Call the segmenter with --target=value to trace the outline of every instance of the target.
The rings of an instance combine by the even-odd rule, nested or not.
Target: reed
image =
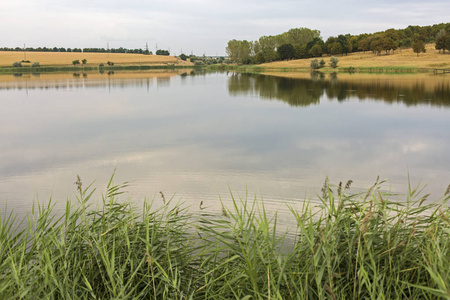
[[[221,214],[210,213],[200,202],[200,213],[191,213],[183,205],[161,195],[161,199],[145,200],[141,208],[137,208],[131,200],[122,201],[120,196],[127,183],[114,186],[112,176],[100,206],[94,207],[91,200],[95,191],[91,187],[83,188],[81,180],[77,180],[78,193],[76,202],[67,201],[66,208],[62,214],[54,214],[52,200],[45,206],[36,202],[25,220],[19,220],[12,214],[1,213],[0,222],[0,299],[245,299],[448,299],[450,295],[450,210],[448,206],[449,192],[437,202],[430,202],[419,187],[410,187],[404,199],[382,192],[380,188],[384,182],[378,180],[366,193],[348,194],[351,182],[331,188],[331,183],[325,182],[319,204],[305,200],[300,207],[288,206],[295,221],[289,232],[277,226],[277,213],[267,211],[263,202],[253,198],[236,199],[231,192],[232,207],[224,207]]]

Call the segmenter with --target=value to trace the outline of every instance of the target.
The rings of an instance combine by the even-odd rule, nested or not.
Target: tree
[[[188,56],[183,53],[179,55],[179,58],[184,61],[186,61],[188,57]]]
[[[243,63],[248,61],[249,60],[252,53],[252,45],[253,43],[246,40],[241,41],[237,40],[232,40],[230,41],[229,41],[227,46],[226,51],[231,60],[237,63]]]
[[[283,60],[292,59],[295,57],[295,50],[292,44],[284,44],[279,47],[278,47],[277,51],[280,58],[281,59]]]
[[[331,46],[330,53],[333,55],[343,54],[343,52],[342,45],[338,42],[334,42]]]
[[[157,55],[169,56],[170,54],[171,53],[167,50],[158,49],[156,52],[156,56]]]
[[[309,50],[310,55],[313,57],[318,57],[322,56],[322,47],[320,45],[316,44]]]
[[[83,59],[82,62],[83,65],[86,65],[87,64],[87,60],[85,59]]]
[[[425,44],[422,40],[418,40],[418,41],[414,43],[412,47],[415,54],[416,52],[418,57],[420,52],[421,52],[425,53],[426,51]]]
[[[280,59],[278,54],[273,48],[269,47],[266,47],[261,50],[260,50],[256,56],[256,62],[260,64],[263,63],[275,61]]]
[[[364,39],[359,40],[358,45],[358,49],[363,51],[364,52],[370,50],[370,39],[368,38],[362,38]]]
[[[72,63],[74,66],[75,68],[75,66],[80,64],[80,61],[78,60],[73,60]]]
[[[334,43],[337,41],[336,37],[329,37],[325,43],[325,47],[328,54],[331,54],[331,48],[332,48]]]
[[[447,34],[446,34],[445,38],[444,49],[445,49],[450,51],[450,33],[449,33]]]
[[[347,54],[352,51],[352,47],[351,43],[347,38],[347,36],[343,35],[339,35],[337,39],[337,43],[338,42],[341,44],[342,48],[342,52],[343,54]]]

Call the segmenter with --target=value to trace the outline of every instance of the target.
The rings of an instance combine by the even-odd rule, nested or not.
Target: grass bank
[[[77,183],[79,191],[76,204],[68,201],[64,212],[58,218],[52,212],[52,205],[35,205],[22,225],[11,215],[2,214],[0,221],[0,299],[7,299],[208,299],[442,299],[450,297],[450,210],[447,204],[450,197],[450,191],[437,202],[430,203],[417,187],[410,187],[408,195],[399,202],[379,190],[381,183],[377,181],[367,192],[360,194],[349,194],[347,187],[340,184],[334,194],[326,180],[320,206],[316,207],[306,200],[300,208],[289,207],[295,220],[290,236],[277,227],[277,214],[266,211],[263,203],[256,200],[233,199],[233,207],[223,207],[222,215],[215,215],[203,210],[198,214],[192,214],[183,206],[165,198],[145,202],[141,208],[135,207],[131,201],[119,201],[118,197],[126,184],[113,186],[111,178],[100,207],[90,206],[94,191],[82,188],[80,179]],[[164,205],[155,205],[156,200]]]

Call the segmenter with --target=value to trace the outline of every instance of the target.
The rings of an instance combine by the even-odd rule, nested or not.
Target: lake
[[[61,208],[67,198],[75,199],[77,174],[81,177],[84,187],[91,183],[99,190],[95,196],[98,200],[115,168],[115,183],[130,182],[123,197],[139,202],[146,197],[161,201],[160,190],[167,197],[184,202],[196,210],[202,201],[205,208],[216,212],[221,210],[219,198],[227,205],[231,201],[230,190],[236,197],[261,199],[272,209],[278,209],[286,203],[297,203],[306,198],[316,201],[326,176],[334,184],[354,180],[350,191],[360,192],[371,186],[378,176],[388,180],[383,190],[403,194],[407,192],[408,183],[426,185],[425,193],[431,193],[430,199],[440,199],[450,182],[450,76],[423,75],[312,74],[300,73],[254,74],[180,70],[170,72],[82,74],[28,74],[0,75],[0,207],[22,212],[29,210],[34,199],[47,200],[52,196],[57,208]]]

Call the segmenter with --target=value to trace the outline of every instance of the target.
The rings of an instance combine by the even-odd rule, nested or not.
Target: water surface
[[[93,186],[102,192],[113,171],[117,169],[115,182],[131,181],[127,195],[138,201],[146,197],[160,201],[159,191],[197,209],[201,201],[211,210],[220,211],[219,195],[226,204],[231,200],[229,189],[237,196],[262,199],[274,210],[285,202],[296,203],[307,197],[315,200],[327,175],[333,184],[353,179],[352,191],[360,191],[372,185],[378,175],[389,182],[383,188],[398,193],[406,193],[409,173],[411,183],[429,184],[426,190],[434,200],[442,196],[450,180],[450,77],[423,75],[321,75],[299,74],[256,75],[233,73],[202,73],[186,71],[168,72],[97,74],[21,74],[0,76],[0,206],[6,203],[16,211],[28,210],[34,198],[47,199],[52,195],[56,202],[74,197],[76,190],[74,183],[78,173],[85,185],[95,180]]]

